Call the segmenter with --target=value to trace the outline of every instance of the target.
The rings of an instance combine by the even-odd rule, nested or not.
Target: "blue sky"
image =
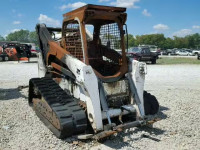
[[[1,0],[0,27],[0,35],[5,36],[11,32],[16,31],[20,29],[27,29],[33,31],[37,23],[45,23],[49,26],[57,26],[61,27],[62,21],[62,14],[70,11],[80,6],[87,4],[91,4],[127,7],[127,11],[128,17],[127,22],[129,34],[138,35],[158,33],[164,33],[166,37],[180,36],[184,36],[190,34],[196,33],[200,33],[200,0],[95,0],[85,0],[81,1],[71,0]]]

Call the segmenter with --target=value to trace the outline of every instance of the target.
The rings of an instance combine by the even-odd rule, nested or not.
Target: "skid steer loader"
[[[76,134],[79,139],[84,139],[91,138],[100,139],[128,128],[147,124],[148,119],[148,115],[152,115],[158,113],[159,105],[155,97],[144,91],[144,83],[146,71],[146,64],[135,60],[130,60],[126,57],[124,37],[126,33],[126,27],[125,23],[127,17],[126,8],[91,5],[90,4],[77,9],[63,15],[64,18],[62,28],[54,28],[48,27],[44,24],[37,24],[36,29],[39,39],[41,52],[39,53],[38,66],[40,78],[34,78],[29,81],[29,103],[46,126],[59,138],[65,138]],[[56,37],[61,33],[61,38]]]
[[[27,44],[23,44],[16,42],[7,42],[3,44],[2,49],[0,52],[0,61],[9,61],[7,60],[15,61],[24,60],[28,60],[29,56],[31,52],[30,50],[30,46]]]

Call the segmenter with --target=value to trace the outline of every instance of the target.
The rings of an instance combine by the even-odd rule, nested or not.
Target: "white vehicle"
[[[188,51],[184,50],[179,50],[175,53],[178,55],[183,56],[189,56],[190,54]]]
[[[194,50],[193,49],[192,54],[197,56],[198,54],[199,52],[200,54],[200,50]]]

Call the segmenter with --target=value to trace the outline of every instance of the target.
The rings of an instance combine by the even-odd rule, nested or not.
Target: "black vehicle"
[[[174,49],[166,49],[168,50],[163,50],[162,53],[162,55],[177,55],[176,52],[178,50]]]
[[[31,47],[33,46],[26,44],[21,44],[19,45],[21,50],[24,52],[25,52],[27,58],[30,58],[31,56]]]
[[[176,51],[177,52],[178,51],[174,49],[172,50],[171,51],[170,55],[177,55]]]
[[[151,61],[152,64],[156,64],[156,60],[158,57],[159,56],[155,53],[150,51],[151,50],[147,47],[132,47],[134,48],[130,48],[127,53],[127,56],[131,58],[135,59],[139,61],[143,61],[148,62],[146,61]]]
[[[168,55],[168,51],[166,50],[162,50],[162,55]]]
[[[200,53],[197,54],[197,59],[200,60]]]

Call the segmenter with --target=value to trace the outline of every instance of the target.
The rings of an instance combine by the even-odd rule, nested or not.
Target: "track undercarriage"
[[[115,133],[123,131],[124,129],[128,129],[134,127],[146,124],[148,122],[140,121],[136,121],[136,115],[134,111],[132,115],[123,116],[124,117],[130,121],[122,125],[120,122],[122,123],[122,116],[120,116],[121,118],[113,118],[113,120],[117,121],[119,125],[111,128],[110,126],[106,127],[105,125],[106,130],[99,133],[94,134],[89,125],[86,112],[87,111],[86,104],[66,93],[53,79],[49,78],[32,78],[29,83],[29,105],[32,106],[37,115],[41,120],[57,137],[62,139],[74,135],[81,134],[77,137],[80,139],[85,139],[92,138],[98,140],[109,136]],[[158,104],[155,97],[144,91],[144,98],[153,100],[153,104],[145,99],[145,104],[146,113],[151,114],[155,114],[158,110],[157,111]]]
[[[29,104],[32,105],[36,113],[39,117],[44,123],[58,138],[62,138],[85,131],[87,127],[87,119],[84,110],[79,106],[78,101],[78,100],[69,95],[61,89],[57,83],[53,80],[49,78],[35,78],[30,80],[29,97]]]

